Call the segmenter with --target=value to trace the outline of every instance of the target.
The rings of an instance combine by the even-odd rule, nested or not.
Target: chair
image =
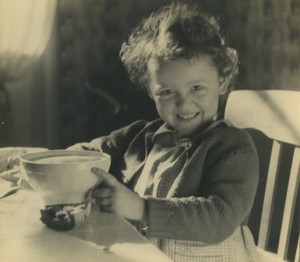
[[[272,145],[262,207],[261,216],[258,233],[257,247],[263,261],[299,261],[299,247],[300,243],[299,238],[299,206],[300,154],[300,91],[272,90],[238,90],[231,93],[228,99],[225,112],[225,119],[230,121],[234,126],[248,130],[255,129],[261,132],[272,141]],[[286,146],[292,148],[290,156],[291,159],[287,168],[282,167],[284,162],[286,166],[288,155],[285,150]],[[253,208],[251,214],[259,212]],[[256,144],[259,152],[261,145],[262,144]],[[282,202],[282,208],[280,208],[280,202]],[[277,237],[274,232],[278,231]]]

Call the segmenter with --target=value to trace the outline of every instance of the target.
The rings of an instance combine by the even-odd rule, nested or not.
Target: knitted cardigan
[[[225,121],[219,120],[189,139],[191,146],[187,148],[188,154],[188,159],[182,171],[178,175],[169,191],[166,198],[148,197],[146,199],[149,208],[149,212],[147,237],[193,241],[197,241],[209,244],[218,243],[226,239],[234,233],[237,228],[244,223],[251,209],[258,183],[258,159],[254,143],[248,134],[244,131],[231,126]],[[160,119],[151,122],[137,121],[128,126],[112,132],[109,136],[105,136],[92,140],[89,145],[95,149],[108,153],[112,160],[110,171],[121,182],[133,190],[134,182],[138,180],[149,153],[155,141],[154,136],[158,129],[165,123]]]

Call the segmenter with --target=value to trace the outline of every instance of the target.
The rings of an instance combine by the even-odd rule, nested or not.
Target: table
[[[147,241],[131,224],[121,217],[115,214],[100,212],[96,206],[92,206],[91,215],[85,224],[72,230],[65,232],[59,232],[48,228],[39,220],[40,214],[40,210],[44,205],[43,201],[38,193],[22,189],[15,193],[0,200],[0,261],[7,262],[48,262],[55,261],[90,262],[94,261],[115,262],[168,262],[172,261],[158,249]]]

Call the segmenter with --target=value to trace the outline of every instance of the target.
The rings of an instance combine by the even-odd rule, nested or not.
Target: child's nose
[[[192,97],[190,95],[184,94],[177,94],[176,103],[177,106],[183,106],[188,104],[192,101]]]

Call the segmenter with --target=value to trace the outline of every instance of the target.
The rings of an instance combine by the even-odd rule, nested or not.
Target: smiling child
[[[232,90],[237,73],[238,56],[235,50],[228,45],[221,31],[217,20],[194,7],[179,3],[162,8],[140,23],[123,45],[120,54],[122,60],[131,80],[145,90],[154,101],[160,118],[150,122],[141,120],[87,143],[75,144],[72,149],[90,149],[102,151],[111,155],[112,162],[109,174],[94,167],[93,172],[104,179],[102,187],[95,190],[92,195],[102,211],[115,212],[131,221],[147,238],[175,261],[258,261],[255,244],[247,224],[247,219],[252,206],[258,182],[258,161],[254,143],[246,132],[232,126],[221,117],[228,93]]]

